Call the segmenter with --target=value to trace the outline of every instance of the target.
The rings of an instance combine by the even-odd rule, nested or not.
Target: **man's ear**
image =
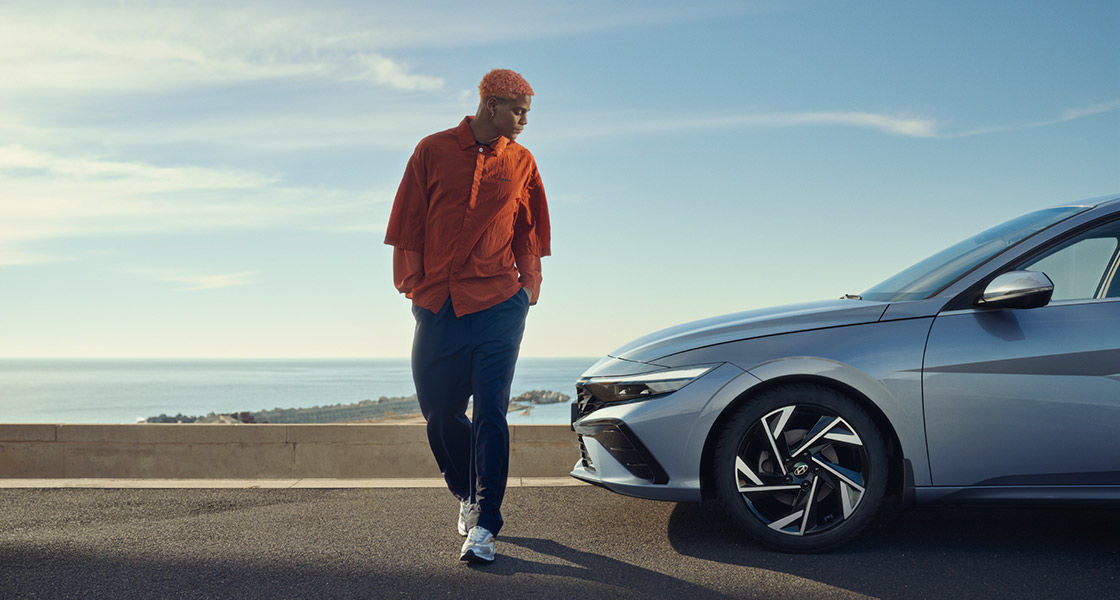
[[[486,99],[485,104],[487,110],[490,114],[490,117],[493,118],[495,114],[497,108],[500,104],[500,99],[494,96],[491,96]]]

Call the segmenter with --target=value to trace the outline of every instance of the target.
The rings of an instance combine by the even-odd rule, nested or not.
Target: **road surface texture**
[[[0,489],[0,598],[307,598],[490,598],[499,599],[668,598],[694,600],[710,598],[1087,598],[1120,597],[1120,510],[969,508],[925,508],[909,510],[877,532],[837,551],[821,555],[786,555],[765,550],[743,539],[723,512],[707,505],[663,503],[622,497],[591,486],[510,488],[506,501],[506,526],[498,540],[499,560],[486,568],[471,567],[458,562],[457,503],[441,489]]]

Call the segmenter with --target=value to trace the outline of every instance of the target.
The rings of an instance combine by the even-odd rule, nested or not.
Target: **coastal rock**
[[[363,400],[359,402],[299,408],[277,408],[261,411],[246,411],[220,414],[210,413],[204,416],[191,416],[180,414],[169,416],[165,414],[145,419],[145,423],[230,423],[234,424],[271,423],[276,424],[365,422],[400,419],[420,415],[418,397],[414,394],[406,397],[381,397],[376,400]],[[510,411],[528,411],[535,405],[563,403],[571,401],[567,394],[543,390],[531,390],[510,399]]]
[[[511,399],[511,403],[516,404],[542,404],[565,403],[570,401],[570,396],[558,392],[542,390],[533,390],[519,395]]]

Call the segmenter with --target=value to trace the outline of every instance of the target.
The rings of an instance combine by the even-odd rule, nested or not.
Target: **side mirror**
[[[1041,307],[1049,303],[1052,296],[1054,287],[1053,283],[1047,275],[1041,272],[1031,271],[1009,271],[998,276],[989,283],[976,303],[979,307],[992,308],[1008,308],[1025,309]]]

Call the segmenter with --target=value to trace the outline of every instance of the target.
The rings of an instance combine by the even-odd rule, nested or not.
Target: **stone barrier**
[[[37,478],[283,479],[300,478],[328,478],[351,479],[440,477],[439,471],[428,447],[424,424],[377,424],[264,424],[242,425],[210,424],[141,424],[113,425],[28,424],[0,425],[0,478]],[[511,425],[511,454],[510,477],[564,477],[580,457],[576,437],[567,425]]]

